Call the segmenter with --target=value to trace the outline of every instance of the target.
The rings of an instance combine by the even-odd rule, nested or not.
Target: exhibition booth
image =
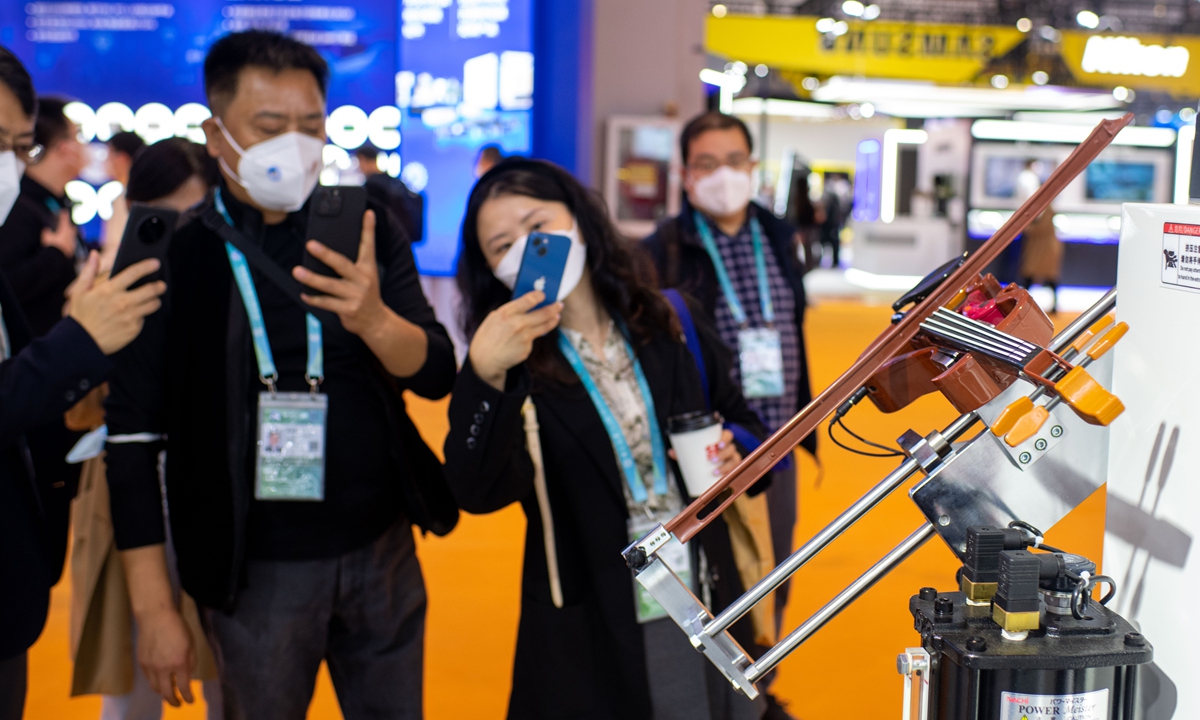
[[[1200,34],[1132,32],[1087,9],[1063,22],[1035,18],[923,21],[886,3],[795,3],[787,15],[722,4],[533,0],[197,0],[148,3],[13,2],[0,7],[0,41],[28,64],[38,87],[63,96],[91,162],[65,189],[84,244],[96,242],[125,188],[104,167],[110,137],[131,130],[148,143],[178,136],[204,144],[203,58],[215,37],[247,28],[271,28],[318,48],[331,70],[320,185],[362,185],[361,148],[420,200],[422,220],[412,248],[424,293],[466,361],[458,284],[463,218],[481,151],[554,160],[602,197],[618,230],[633,242],[650,236],[684,207],[686,170],[679,137],[690,117],[711,109],[743,120],[754,145],[753,197],[765,214],[742,220],[763,306],[763,329],[737,319],[728,362],[784,375],[770,287],[760,234],[768,220],[794,239],[787,267],[795,274],[799,362],[816,398],[756,447],[737,439],[744,458],[730,473],[680,497],[677,515],[628,524],[622,558],[581,555],[633,586],[636,600],[669,622],[671,654],[629,653],[653,671],[656,663],[685,664],[760,704],[783,697],[797,714],[922,720],[1167,720],[1200,716],[1199,660],[1190,648],[1200,493],[1190,479],[1200,446],[1192,441],[1196,344],[1183,322],[1200,308],[1200,167],[1195,140]],[[470,404],[469,452],[486,432],[522,432],[516,464],[529,491],[489,517],[464,515],[456,534],[414,540],[429,582],[431,718],[503,716],[529,584],[551,593],[535,610],[558,623],[593,600],[575,568],[558,568],[558,548],[592,541],[574,527],[555,537],[553,510],[562,486],[548,486],[540,439],[557,418],[526,399],[519,426],[485,429],[514,386],[503,372],[496,394]],[[796,534],[789,554],[746,556],[767,496],[750,488],[785,466],[798,486]],[[448,402],[406,394],[416,428],[445,464]],[[1021,255],[1039,230],[1061,245],[1060,274],[1041,279],[1025,272]],[[699,551],[691,574],[692,541],[715,523],[728,529],[735,563],[715,569]],[[639,472],[611,410],[594,424],[605,464],[610,443],[623,473]],[[619,42],[625,34],[664,32],[639,18],[644,11],[674,18],[670,64],[648,42]],[[711,236],[697,240],[724,296],[736,294]],[[44,643],[67,645],[65,602],[60,585]],[[678,295],[675,331],[700,358],[701,338]],[[733,567],[743,585],[717,609],[710,588]],[[745,643],[733,633],[768,614],[783,623]],[[629,67],[675,90],[633,103],[641,79]],[[625,420],[658,428],[654,405],[643,401]],[[775,352],[755,355],[748,330],[765,330]],[[785,614],[771,605],[787,582],[793,593]],[[630,342],[638,393],[651,392]],[[538,641],[587,646],[587,633]],[[709,411],[704,427],[719,435],[729,424]],[[321,679],[327,710],[337,704],[327,679]],[[657,464],[663,438],[650,438]]]

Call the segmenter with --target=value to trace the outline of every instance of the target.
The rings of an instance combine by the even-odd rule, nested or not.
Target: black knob
[[[937,597],[938,592],[935,588],[929,587],[924,587],[919,590],[919,598],[923,601],[934,601]]]
[[[631,569],[636,571],[641,569],[646,564],[647,556],[644,550],[640,547],[635,547],[627,553],[626,558],[627,564]]]
[[[936,619],[947,619],[953,616],[954,612],[954,603],[949,597],[938,597],[934,603],[934,614]]]

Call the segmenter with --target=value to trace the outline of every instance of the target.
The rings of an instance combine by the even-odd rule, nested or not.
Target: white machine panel
[[[1150,204],[1123,205],[1118,270],[1117,317],[1131,326],[1128,335],[1115,347],[1112,391],[1126,404],[1126,412],[1114,422],[1109,447],[1108,499],[1103,571],[1117,581],[1120,591],[1110,607],[1138,625],[1154,646],[1157,671],[1152,668],[1142,676],[1146,696],[1158,695],[1145,720],[1200,717],[1200,657],[1195,644],[1200,635],[1200,615],[1195,610],[1195,599],[1200,591],[1200,553],[1193,547],[1200,530],[1200,302],[1200,207]]]

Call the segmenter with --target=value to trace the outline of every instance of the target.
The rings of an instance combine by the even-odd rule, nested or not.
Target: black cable
[[[1115,595],[1117,591],[1117,586],[1115,582],[1111,577],[1104,575],[1097,575],[1092,578],[1091,585],[1093,586],[1099,583],[1104,583],[1109,586],[1109,590],[1102,598],[1099,602],[1102,605],[1106,605]]]
[[[1009,528],[1022,530],[1033,536],[1025,543],[1027,547],[1035,547],[1051,553],[1065,554],[1065,551],[1038,541],[1038,539],[1043,537],[1042,531],[1029,523],[1021,520],[1013,520],[1008,525]]]
[[[835,424],[841,424],[836,417],[830,421],[827,427],[829,437],[833,443],[839,447],[852,453],[868,457],[875,457],[882,458],[893,457],[897,453],[874,453],[851,447],[841,442],[833,433],[833,428]]]
[[[1072,592],[1071,603],[1072,616],[1078,620],[1086,620],[1085,612],[1088,604],[1091,600],[1091,589],[1100,582],[1109,585],[1109,590],[1098,603],[1105,605],[1116,595],[1117,585],[1111,577],[1104,575],[1096,575],[1085,580],[1081,578]]]
[[[866,439],[854,432],[846,426],[843,420],[839,416],[837,423],[844,431],[860,442],[874,448],[884,451],[888,457],[903,457],[904,453],[888,446],[877,443]]]
[[[856,434],[845,425],[842,419],[850,410],[869,394],[870,389],[866,387],[860,387],[850,398],[837,408],[827,427],[827,431],[831,441],[836,445],[848,451],[862,456],[883,458],[894,457],[903,457],[904,453],[887,446],[870,441]],[[837,439],[833,432],[833,427],[836,423],[849,435],[865,445],[885,451],[882,453],[875,453],[850,447]]]

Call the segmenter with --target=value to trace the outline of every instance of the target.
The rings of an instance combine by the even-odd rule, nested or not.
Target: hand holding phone
[[[556,302],[571,246],[571,240],[567,236],[535,232],[529,235],[522,258],[522,262],[513,290],[513,299],[519,298],[534,290],[545,292],[545,299],[533,309],[537,309]]]
[[[179,218],[179,213],[169,208],[157,207],[133,202],[110,275],[114,278],[123,270],[143,260],[154,259],[160,261],[160,269],[140,279],[132,285],[130,289],[138,287],[146,283],[163,279],[163,272],[161,268],[165,266],[170,240]]]
[[[363,217],[367,207],[367,195],[364,187],[354,186],[320,186],[313,194],[310,207],[307,234],[307,238],[316,240],[354,262],[358,258],[363,226]],[[336,278],[340,275],[332,268],[306,251],[302,263],[303,267],[319,274]]]

